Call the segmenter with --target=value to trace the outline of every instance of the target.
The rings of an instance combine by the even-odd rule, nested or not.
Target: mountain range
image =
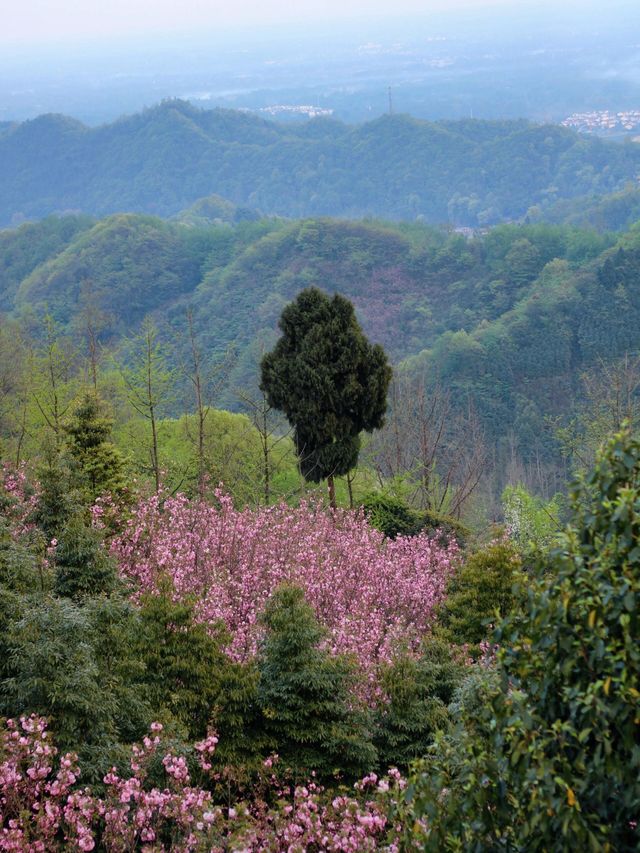
[[[118,212],[136,212],[171,217],[201,198],[216,194],[240,207],[261,211],[263,215],[294,218],[320,216],[416,220],[479,227],[536,215],[561,200],[620,191],[640,175],[640,144],[619,144],[583,136],[555,125],[537,125],[524,121],[420,121],[405,115],[389,115],[361,125],[349,125],[327,118],[284,124],[265,120],[249,112],[199,109],[187,102],[172,100],[104,126],[90,127],[62,115],[44,115],[30,121],[0,124],[0,227],[57,213],[72,212],[101,216]]]

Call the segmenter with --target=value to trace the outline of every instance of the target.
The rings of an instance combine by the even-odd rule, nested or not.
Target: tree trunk
[[[349,472],[346,477],[348,489],[350,510],[354,510],[353,482],[355,477],[355,469],[353,472]]]
[[[337,506],[336,503],[335,486],[334,479],[333,475],[329,475],[327,479],[328,486],[329,498],[330,506],[332,510],[336,510]]]

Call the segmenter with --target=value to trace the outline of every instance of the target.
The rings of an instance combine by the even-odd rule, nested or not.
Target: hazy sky
[[[52,42],[85,38],[165,33],[170,31],[189,32],[222,27],[336,20],[366,16],[393,16],[397,19],[403,14],[427,13],[433,11],[471,9],[477,11],[498,7],[517,8],[524,0],[97,0],[0,0],[0,43]],[[538,4],[545,5],[552,0],[538,0]],[[555,0],[565,4],[575,0]]]

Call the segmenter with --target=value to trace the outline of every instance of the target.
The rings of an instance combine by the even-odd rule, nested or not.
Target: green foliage
[[[590,139],[561,127],[532,125],[524,121],[485,121],[427,122],[404,115],[385,116],[354,127],[339,122],[283,124],[228,110],[202,110],[185,101],[172,100],[107,126],[90,128],[56,115],[21,124],[0,137],[3,195],[0,207],[0,225],[7,225],[16,213],[36,219],[59,209],[81,210],[100,215],[128,209],[170,216],[190,205],[211,188],[235,204],[290,217],[373,215],[412,220],[420,216],[432,221],[478,226],[523,218],[531,207],[550,208],[555,200],[612,192],[635,180],[639,156],[637,147]]]
[[[438,733],[427,757],[415,763],[403,803],[393,816],[403,824],[404,850],[443,851],[492,851],[529,850],[528,846],[518,846],[515,830],[511,828],[513,802],[504,783],[504,762],[500,760],[493,745],[496,725],[494,705],[501,695],[499,680],[492,669],[476,666],[460,686],[451,705],[452,723],[449,730]]]
[[[72,487],[72,477],[67,462],[62,453],[58,452],[48,441],[44,448],[44,457],[37,471],[40,487],[32,517],[32,521],[39,526],[49,541],[59,536],[66,525],[80,506],[80,496]]]
[[[513,588],[520,575],[521,561],[517,551],[509,541],[502,540],[493,543],[467,556],[462,566],[450,582],[447,596],[440,610],[440,618],[445,638],[460,645],[469,644],[474,652],[478,652],[478,644],[488,639],[491,633],[491,625],[510,614],[517,600],[514,595]]]
[[[218,195],[213,194],[199,199],[188,208],[178,213],[174,218],[182,224],[198,227],[202,227],[211,224],[235,224],[245,221],[254,221],[259,219],[259,214],[254,210],[244,207],[237,206]]]
[[[95,599],[81,604],[66,598],[41,597],[25,602],[9,629],[6,642],[9,650],[7,667],[9,674],[0,687],[0,707],[3,714],[14,716],[33,712],[49,717],[61,748],[78,751],[86,760],[90,781],[92,777],[99,778],[118,756],[122,739],[140,738],[150,720],[150,714],[135,678],[139,665],[132,653],[136,629],[136,619],[132,606],[125,602]]]
[[[0,231],[0,310],[5,311],[9,309],[22,280],[28,277],[33,270],[65,248],[71,240],[94,224],[90,217],[69,215],[62,217],[50,216],[37,223],[27,223],[12,231]]]
[[[386,394],[392,374],[382,347],[369,344],[357,323],[353,306],[347,299],[336,294],[331,298],[315,288],[307,288],[282,313],[280,325],[283,334],[272,352],[264,356],[261,365],[261,389],[266,393],[269,404],[283,412],[294,428],[294,438],[302,472],[307,479],[316,482],[326,478],[345,474],[356,466],[360,445],[360,433],[381,427],[386,409]]]
[[[640,658],[639,635],[640,558],[638,510],[640,506],[640,441],[627,429],[613,437],[599,455],[593,473],[571,496],[574,519],[553,559],[550,572],[542,572],[530,590],[524,612],[507,618],[497,629],[499,682],[490,684],[481,705],[461,710],[457,735],[441,740],[410,788],[408,799],[411,817],[424,816],[426,823],[409,822],[424,849],[512,849],[541,850],[573,848],[596,851],[630,851],[638,849],[637,815],[640,803],[638,735]]]
[[[264,456],[260,433],[246,415],[210,408],[206,410],[203,445],[205,473],[211,490],[221,483],[237,505],[254,505],[264,502]],[[196,415],[186,414],[177,419],[164,419],[158,423],[159,453],[165,464],[164,482],[170,489],[175,482],[187,494],[197,494],[197,459],[194,453],[198,427]],[[289,496],[299,484],[300,479],[294,447],[291,438],[276,434],[267,438],[269,453],[271,500]],[[131,421],[117,432],[122,441],[125,435],[129,436],[132,455],[131,464],[141,472],[145,469],[147,460],[142,435],[144,428],[143,423]]]
[[[95,499],[106,492],[116,495],[124,489],[124,461],[121,453],[110,440],[114,420],[106,415],[104,404],[95,392],[87,392],[83,396],[65,427],[70,454],[79,467],[80,481],[88,503],[93,503]]]
[[[90,230],[77,234],[64,249],[22,279],[14,297],[16,306],[23,309],[28,308],[38,313],[51,313],[59,323],[70,323],[74,300],[89,300],[97,305],[106,317],[106,332],[118,327],[118,319],[125,316],[139,324],[160,298],[169,299],[192,289],[198,282],[208,248],[206,240],[199,244],[193,238],[193,233],[155,218],[118,214],[96,223]]]
[[[595,195],[569,200],[559,201],[543,213],[539,212],[547,221],[568,223],[582,228],[591,227],[600,232],[625,230],[640,219],[640,192],[634,184],[629,184],[621,191],[600,196]]]
[[[520,554],[528,558],[540,557],[550,548],[559,531],[561,514],[561,496],[557,495],[549,501],[545,501],[529,492],[523,485],[505,487],[502,496],[503,514],[509,537],[515,544]]]
[[[363,497],[361,503],[370,523],[390,538],[395,538],[400,535],[405,536],[412,536],[424,531],[430,535],[446,540],[454,539],[462,546],[471,531],[456,519],[427,510],[415,510],[407,502],[396,496],[385,492],[369,492]]]
[[[260,678],[258,696],[264,719],[265,731],[285,768],[290,768],[296,778],[306,778],[312,770],[323,780],[342,774],[354,778],[370,770],[375,764],[375,750],[371,742],[366,713],[358,708],[353,695],[354,673],[350,661],[321,649],[320,644],[325,635],[299,588],[283,585],[276,590],[268,601],[262,619],[266,632],[258,658]]]
[[[380,682],[385,700],[377,707],[375,717],[376,731],[375,744],[377,748],[380,768],[385,771],[393,765],[406,770],[411,762],[425,754],[432,743],[435,733],[449,728],[449,714],[447,709],[466,669],[455,657],[451,647],[440,640],[433,638],[425,640],[421,656],[417,660],[412,656],[400,653],[390,662],[381,667]]]
[[[210,372],[232,345],[237,354],[216,399],[216,406],[240,407],[235,388],[257,386],[260,354],[276,345],[275,326],[283,308],[302,288],[319,283],[352,299],[367,337],[380,342],[396,363],[409,358],[408,370],[426,384],[427,401],[435,385],[447,389],[456,417],[472,411],[493,463],[496,497],[507,480],[524,482],[532,490],[562,489],[567,474],[562,445],[549,423],[570,421],[586,392],[577,378],[592,372],[601,357],[611,362],[636,349],[640,307],[633,284],[638,274],[637,232],[620,238],[560,225],[501,225],[469,239],[417,223],[406,225],[314,219],[299,222],[268,220],[200,229],[129,215],[109,218],[88,230],[56,225],[60,232],[46,261],[30,269],[16,256],[12,273],[14,239],[3,241],[7,277],[24,275],[6,307],[20,323],[3,324],[0,345],[0,441],[7,454],[18,460],[41,455],[45,431],[59,445],[82,383],[78,381],[89,353],[91,370],[107,348],[116,350],[125,372],[141,361],[129,341],[138,334],[143,317],[164,317],[157,338],[172,385],[160,408],[159,420],[182,415],[188,379],[173,369],[190,359],[184,304],[192,306],[194,337],[203,356],[202,373]],[[164,469],[171,488],[190,484],[192,461],[173,465],[175,457],[159,448],[160,466],[150,459],[153,449],[123,402],[123,378],[101,369],[96,385],[116,416],[118,448],[135,457],[137,473],[146,479],[150,469]],[[48,309],[57,320],[42,324],[37,317]],[[211,465],[213,483],[224,466]],[[11,234],[24,249],[22,229]],[[123,427],[130,414],[131,436]],[[240,501],[251,490],[238,488]],[[288,469],[286,492],[294,478]]]
[[[445,542],[453,539],[462,547],[464,547],[472,532],[470,528],[459,520],[448,515],[434,512],[428,510],[424,510],[419,512],[421,520],[421,530],[433,537]]]
[[[48,566],[44,563],[40,543],[25,543],[15,537],[8,522],[0,514],[0,682],[10,674],[8,667],[10,646],[8,642],[9,631],[13,622],[20,618],[31,596],[41,594],[50,589],[52,582],[51,572]]]
[[[382,531],[388,538],[395,538],[399,535],[407,536],[416,535],[422,528],[421,514],[411,508],[400,499],[391,495],[377,492],[368,494],[363,498],[362,503],[365,513],[371,525]]]
[[[171,585],[167,584],[158,595],[145,595],[141,601],[139,635],[134,649],[145,668],[144,682],[147,695],[155,713],[164,719],[172,719],[182,726],[189,738],[201,737],[206,734],[213,708],[220,696],[222,679],[230,683],[233,669],[222,651],[223,632],[212,633],[208,625],[195,623],[193,607],[189,602],[173,602]]]
[[[88,527],[81,516],[73,516],[67,523],[60,535],[55,551],[55,563],[56,577],[54,589],[57,595],[79,600],[89,596],[108,595],[116,589],[117,573],[115,562],[104,550],[99,532]]]
[[[259,672],[254,660],[244,664],[227,661],[225,665],[216,675],[218,691],[211,713],[210,724],[221,737],[211,762],[223,772],[226,780],[239,784],[245,784],[252,780],[253,774],[261,769],[265,757],[273,747],[273,741],[265,731],[264,718],[259,702]]]

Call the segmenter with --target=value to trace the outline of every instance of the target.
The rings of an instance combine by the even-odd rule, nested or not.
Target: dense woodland
[[[640,168],[640,147],[632,142],[617,144],[583,136],[555,125],[539,126],[523,121],[466,121],[429,123],[401,115],[387,116],[354,127],[326,118],[289,126],[267,121],[250,114],[225,110],[202,110],[182,101],[171,101],[108,125],[91,128],[63,115],[46,115],[24,123],[0,125],[0,226],[71,210],[100,216],[125,210],[168,216],[211,194],[218,194],[239,206],[286,217],[328,216],[355,217],[369,216],[479,226],[523,218],[530,208],[545,210],[559,200],[619,191],[637,179]]]
[[[173,103],[95,131],[56,117],[0,127],[0,168],[12,173],[6,216],[82,208],[0,231],[0,847],[7,851],[368,851],[636,851],[640,845],[639,653],[640,361],[640,237],[637,190],[628,185],[640,148],[586,141],[560,129],[476,122],[435,126],[395,116],[355,129],[324,121],[283,128],[243,115],[203,111]],[[358,183],[369,195],[346,209],[327,177],[317,211],[347,213],[381,210],[389,220],[264,217],[251,208],[297,215],[313,176],[264,168],[263,157],[320,156],[334,176],[355,144],[382,187],[381,158],[395,151],[403,133],[409,184],[429,162],[433,208],[390,194],[378,210],[374,183]],[[249,192],[162,170],[196,135],[202,169],[215,161],[231,180],[245,181],[240,165],[263,170],[266,182]],[[460,221],[490,223],[527,214],[528,220],[462,233],[415,218],[458,219],[450,211],[452,176],[474,149],[468,172],[488,186],[460,202]],[[10,158],[34,156],[53,127],[60,137],[27,205],[11,194],[36,175]],[[69,175],[55,157],[74,157],[76,188],[47,185]],[[160,138],[166,143],[156,162],[147,149]],[[173,217],[116,211],[140,207]],[[80,187],[95,201],[70,202]],[[482,156],[500,173],[482,174]],[[133,162],[147,145],[144,170]]]
[[[618,233],[551,224],[501,225],[473,238],[420,224],[263,219],[230,223],[184,224],[128,214],[95,221],[87,217],[50,218],[0,233],[0,306],[6,312],[1,331],[4,360],[5,415],[1,425],[7,443],[14,448],[22,430],[16,418],[20,400],[28,399],[30,365],[43,359],[52,340],[66,352],[65,378],[74,386],[90,373],[102,372],[119,422],[129,422],[125,370],[140,368],[141,340],[149,330],[159,351],[158,370],[168,375],[156,412],[169,436],[195,407],[190,372],[195,347],[203,374],[208,377],[206,405],[257,417],[260,407],[257,374],[261,354],[274,345],[281,308],[302,288],[312,284],[352,299],[366,334],[384,347],[399,371],[391,413],[407,412],[402,396],[418,400],[410,384],[426,389],[439,406],[421,413],[435,435],[439,418],[474,436],[473,458],[483,457],[482,487],[487,518],[500,517],[495,499],[509,481],[520,481],[547,498],[563,488],[577,463],[575,442],[584,430],[579,414],[586,407],[605,404],[593,389],[612,365],[637,353],[638,304],[636,283],[640,274],[640,238],[636,229]],[[372,468],[399,475],[415,466],[416,448],[405,448],[405,462],[390,469],[388,435],[371,443]],[[453,428],[444,443],[421,454],[450,457],[460,444]],[[175,463],[172,482],[182,481],[185,466],[171,450],[163,464]],[[278,433],[277,418],[268,428]]]

